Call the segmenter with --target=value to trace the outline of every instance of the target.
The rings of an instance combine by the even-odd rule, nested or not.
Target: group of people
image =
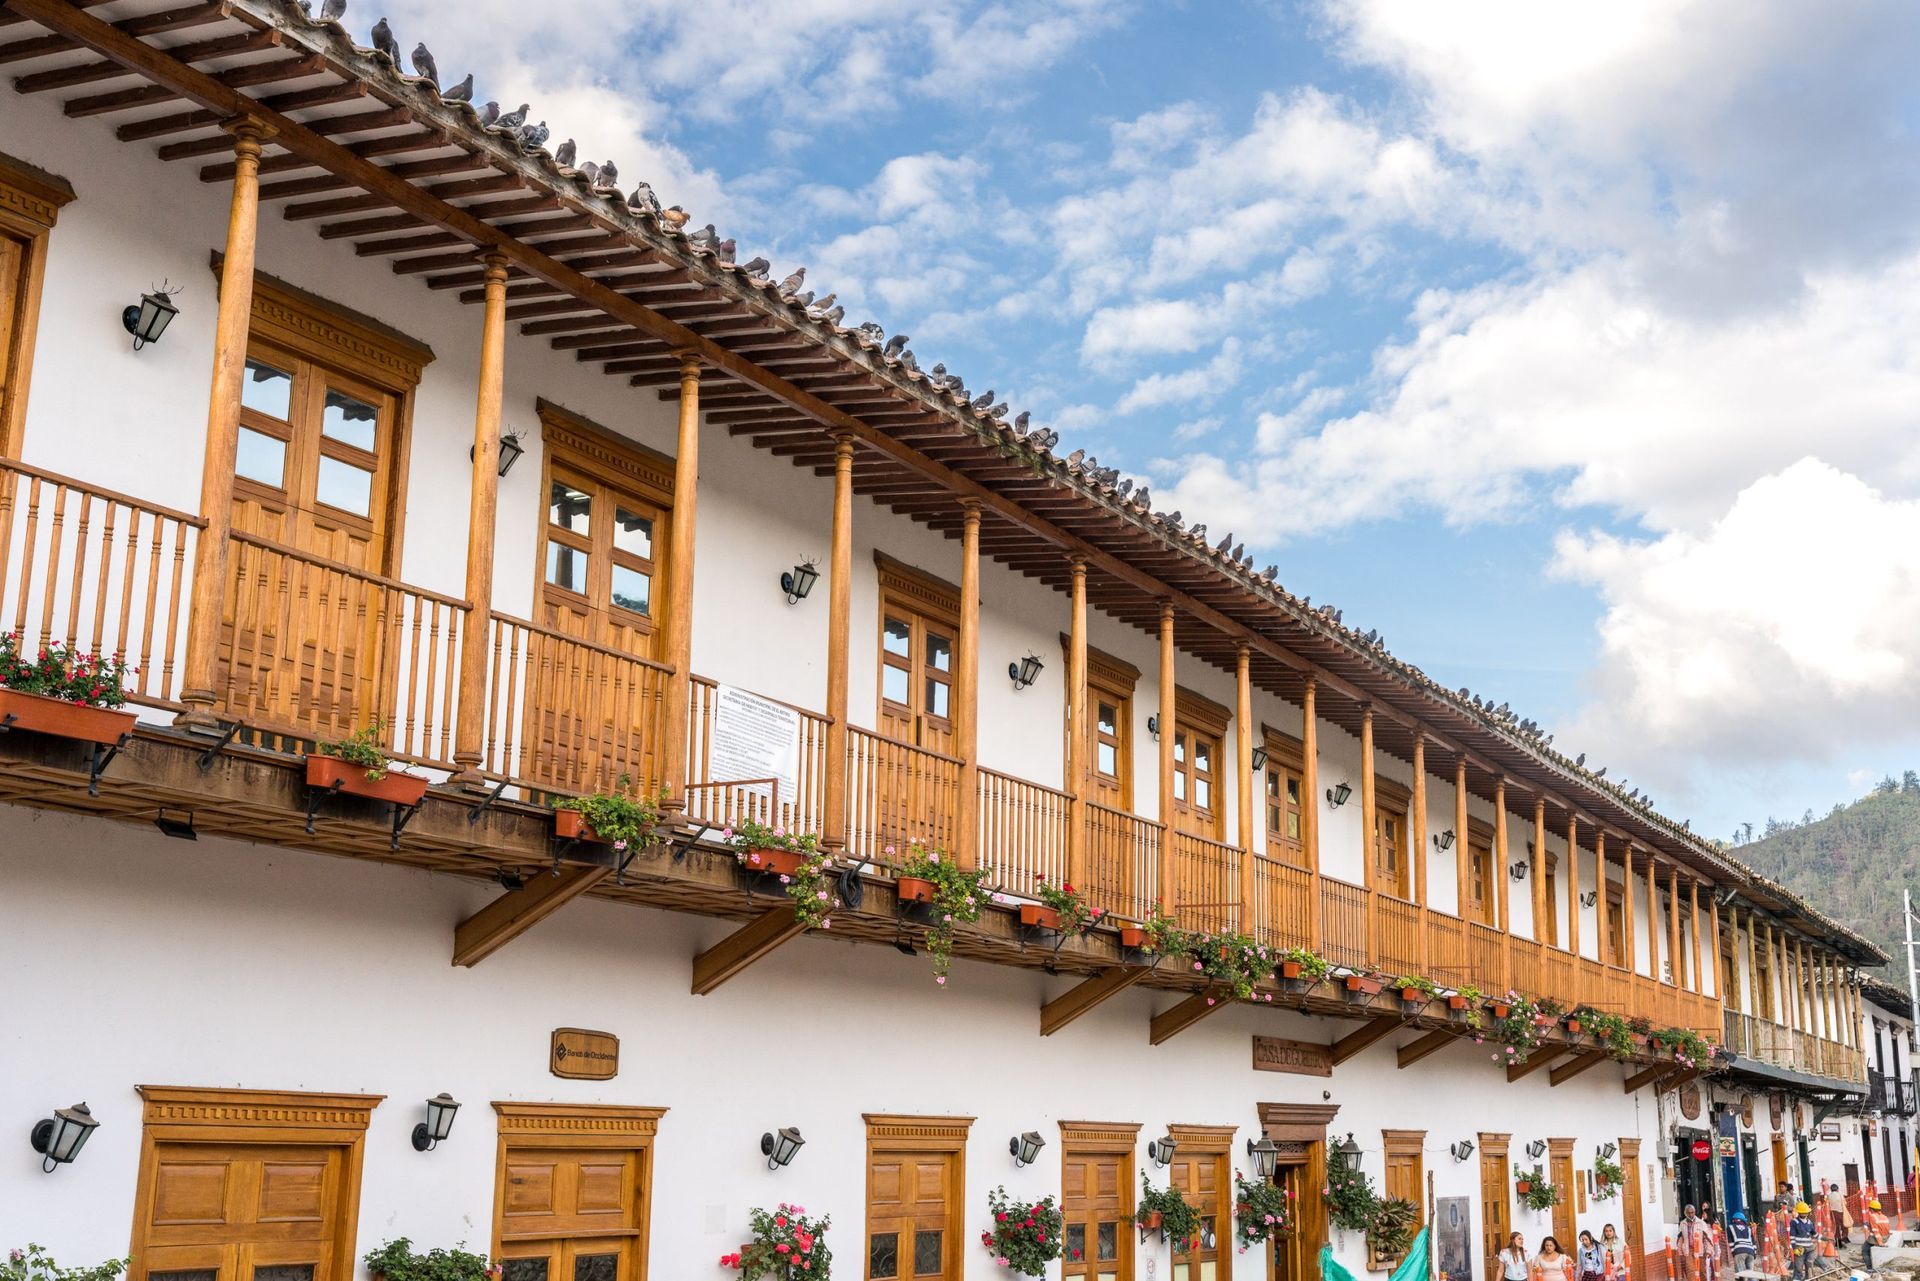
[[[1742,1212],[1731,1215],[1723,1233],[1710,1207],[1685,1206],[1672,1247],[1672,1274],[1676,1281],[1721,1281],[1721,1268],[1728,1263],[1734,1275],[1756,1269],[1772,1275],[1790,1275],[1804,1281],[1815,1271],[1816,1259],[1838,1260],[1838,1248],[1851,1244],[1855,1224],[1843,1188],[1827,1182],[1810,1203],[1796,1198],[1791,1187],[1786,1187],[1775,1209],[1761,1216],[1757,1227]],[[1590,1231],[1580,1231],[1576,1252],[1569,1255],[1552,1235],[1543,1238],[1539,1252],[1529,1255],[1523,1235],[1514,1231],[1500,1255],[1501,1281],[1629,1281],[1627,1247],[1612,1224],[1606,1224],[1597,1240]],[[1891,1225],[1877,1197],[1864,1204],[1864,1246],[1884,1246],[1890,1239]]]

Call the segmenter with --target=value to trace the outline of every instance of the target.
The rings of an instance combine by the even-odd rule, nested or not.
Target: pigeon
[[[1218,545],[1216,550],[1223,553],[1227,552],[1233,546],[1234,536],[1230,531]]]
[[[971,404],[974,409],[983,411],[993,404],[995,394],[992,388],[972,400]]]
[[[949,376],[943,361],[934,365],[930,371],[930,376],[936,385],[945,385],[949,380]]]
[[[1023,411],[1015,417],[1013,424],[1014,429],[1017,434],[1024,437],[1028,434],[1030,422],[1030,411]]]
[[[735,261],[737,250],[737,243],[732,237],[719,242],[715,247],[716,256],[723,262],[731,263]]]
[[[579,169],[580,174],[590,187],[596,184],[599,172],[597,164],[591,161],[587,161]],[[569,162],[561,162],[564,164]]]
[[[491,129],[497,126],[501,114],[499,105],[497,101],[487,101],[480,113],[480,121],[482,129]]]
[[[649,184],[641,181],[626,199],[630,207],[641,209],[655,215],[661,214],[661,205]]]
[[[547,140],[551,133],[545,121],[536,124],[522,128],[519,134],[519,141],[524,150],[531,151],[539,149]]]
[[[814,298],[814,291],[808,290],[789,297],[789,301],[794,305],[804,309],[810,307]]]
[[[835,306],[822,317],[824,321],[837,327],[845,315],[845,308],[841,306]]]
[[[1165,522],[1177,530],[1184,527],[1183,513],[1176,509],[1175,511],[1165,514],[1163,518]]]
[[[1243,562],[1247,560],[1244,544],[1235,545],[1230,557],[1236,562]]]
[[[1601,779],[1605,777],[1608,767],[1602,767],[1596,771],[1593,776],[1597,779]]]
[[[714,224],[710,223],[688,236],[690,243],[697,247],[708,247],[718,242],[717,231]]]
[[[743,269],[748,276],[757,279],[765,279],[770,269],[771,264],[765,257],[757,256],[746,264]]]
[[[883,350],[883,354],[888,357],[894,357],[903,349],[909,340],[909,336],[903,333],[896,333],[887,342]]]
[[[1003,418],[1009,411],[1009,404],[1003,401],[991,407],[987,412],[988,417],[995,419]]]
[[[449,102],[467,103],[471,101],[474,87],[474,74],[470,71],[461,82],[449,89],[440,91],[442,99]]]
[[[900,366],[911,373],[918,373],[917,359],[911,349],[902,351],[897,359]]]
[[[596,186],[614,188],[618,186],[618,171],[615,162],[609,160],[600,166]]]
[[[518,109],[500,115],[492,122],[494,127],[504,131],[512,131],[520,129],[525,123],[531,105],[523,102]]]
[[[690,217],[682,207],[676,205],[660,212],[659,218],[670,229],[677,230],[683,227]]]
[[[863,343],[878,346],[884,337],[884,331],[881,326],[874,322],[868,321],[858,326],[855,332],[860,336]]]
[[[439,81],[436,61],[428,48],[422,40],[417,43],[411,55],[411,63],[416,76],[426,80],[438,89]]]
[[[1204,542],[1207,530],[1207,524],[1202,522],[1194,525],[1190,532],[1190,537],[1196,541]]]
[[[1586,756],[1584,752],[1577,756],[1574,763],[1576,767],[1584,767]]]
[[[577,146],[574,139],[569,138],[556,149],[554,155],[555,163],[564,168],[569,168],[575,165],[577,153]],[[586,172],[591,168],[591,162],[588,162],[588,168],[581,171]]]
[[[814,311],[823,312],[831,308],[837,299],[837,292],[831,292],[810,305]]]
[[[337,23],[343,18],[346,8],[346,0],[323,0],[320,14],[321,20]]]
[[[1039,448],[1043,450],[1051,450],[1054,445],[1058,443],[1060,436],[1058,430],[1048,429],[1043,429],[1037,436]]]
[[[382,17],[372,29],[371,37],[375,51],[386,56],[397,67],[401,66],[401,55],[399,47],[386,18]]]
[[[1085,449],[1077,449],[1066,460],[1069,466],[1076,466],[1081,465],[1085,457]]]

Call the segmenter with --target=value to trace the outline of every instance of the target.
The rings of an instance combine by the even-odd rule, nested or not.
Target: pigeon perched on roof
[[[371,36],[373,47],[376,52],[386,56],[398,69],[401,65],[401,51],[386,18],[382,16],[372,29]]]
[[[577,146],[574,139],[568,138],[554,152],[555,163],[563,168],[574,168],[577,154]],[[598,167],[587,161],[587,165],[581,168],[581,172],[590,172]]]
[[[890,358],[896,356],[906,345],[909,340],[909,336],[903,333],[896,333],[888,340],[883,349],[883,355]]]
[[[914,353],[909,349],[901,352],[897,359],[900,366],[911,373],[918,373],[917,359]]]
[[[681,207],[676,205],[661,211],[658,215],[660,221],[670,229],[677,230],[683,227],[689,219],[689,214]]]
[[[811,309],[817,312],[823,312],[831,308],[837,299],[837,292],[831,292],[811,304]]]
[[[531,104],[523,103],[515,110],[499,115],[492,123],[493,127],[503,131],[517,131],[525,124]]]
[[[660,202],[648,183],[641,182],[627,198],[629,206],[657,216],[661,213]]]
[[[411,55],[411,62],[415,75],[426,80],[438,88],[439,80],[435,59],[426,45],[422,41],[417,43]]]
[[[971,405],[974,409],[983,411],[993,404],[995,393],[993,388],[988,390],[971,401]]]
[[[1244,544],[1235,545],[1230,557],[1236,562],[1247,562],[1247,557]]]
[[[734,263],[737,252],[737,242],[732,237],[719,241],[715,248],[715,254],[722,261],[728,263]]]
[[[1030,441],[1036,443],[1038,448],[1044,451],[1049,450],[1058,443],[1060,436],[1059,431],[1052,429],[1043,429],[1029,437]]]
[[[585,180],[589,187],[595,185],[600,170],[595,162],[588,161],[579,167],[578,173]],[[560,162],[564,165],[568,162]]]
[[[1607,772],[1607,767],[1602,767],[1593,773],[1596,780],[1604,778]]]
[[[1009,411],[1010,407],[1007,402],[1003,401],[989,408],[987,413],[990,418],[996,419],[1000,419],[1005,417]]]
[[[807,308],[812,304],[814,297],[814,291],[808,290],[791,296],[787,301],[803,309]]]
[[[497,101],[490,101],[486,102],[480,112],[480,124],[483,129],[492,129],[496,127],[501,117],[500,107]]]
[[[320,15],[321,20],[338,23],[344,16],[346,9],[346,0],[323,0]]]
[[[1578,754],[1574,762],[1576,767],[1584,767],[1586,758],[1585,752]]]
[[[617,188],[619,184],[618,170],[615,162],[610,160],[600,165],[596,186],[608,188]]]
[[[1215,550],[1225,554],[1232,546],[1234,537],[1230,531],[1222,540]]]
[[[870,321],[863,323],[856,328],[855,333],[860,336],[861,340],[868,345],[879,345],[884,337],[884,329],[876,323]]]
[[[519,132],[519,141],[524,150],[535,151],[544,145],[550,135],[550,131],[544,119],[536,124],[523,127]]]
[[[689,243],[697,248],[710,247],[718,242],[717,230],[714,224],[710,223],[689,235]]]
[[[1170,525],[1177,530],[1184,528],[1183,512],[1176,510],[1170,513],[1163,514],[1161,518],[1164,522]]]
[[[1030,422],[1030,411],[1023,410],[1014,420],[1013,425],[1015,432],[1021,436],[1027,435]]]
[[[1083,461],[1085,457],[1085,449],[1078,449],[1070,454],[1066,460],[1069,466],[1079,466]]]
[[[469,103],[472,98],[474,86],[474,74],[470,71],[462,81],[450,88],[441,91],[440,95],[444,101],[460,103]]]
[[[805,280],[806,269],[803,265],[778,284],[777,293],[784,297],[791,296],[798,292]]]
[[[837,327],[845,315],[845,307],[837,305],[823,315],[822,320]]]
[[[769,260],[764,257],[757,256],[742,267],[744,271],[750,278],[765,279],[771,265]]]

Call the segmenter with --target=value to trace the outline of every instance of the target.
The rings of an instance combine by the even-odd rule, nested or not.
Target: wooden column
[[[1812,997],[1810,970],[1810,949],[1804,942],[1796,940],[1794,945],[1796,958],[1796,971],[1799,997],[1804,1012],[1803,1025],[1810,1034],[1818,1031]]]
[[[1545,812],[1544,796],[1536,795],[1533,814],[1533,848],[1530,874],[1532,882],[1533,938],[1544,945],[1551,933],[1548,916],[1553,910],[1553,904],[1547,899],[1545,877],[1547,862]]]
[[[1697,994],[1704,994],[1705,988],[1702,954],[1701,928],[1697,880],[1690,880],[1688,886],[1689,925],[1692,931],[1692,991]]]
[[[1513,941],[1509,925],[1509,886],[1511,879],[1508,869],[1508,850],[1509,844],[1505,776],[1498,776],[1495,781],[1494,796],[1495,815],[1493,856],[1496,866],[1493,871],[1495,927],[1504,935],[1501,945],[1501,970],[1498,989],[1503,992],[1511,989],[1511,955]]]
[[[1069,791],[1072,799],[1066,874],[1068,881],[1078,889],[1085,884],[1087,832],[1088,750],[1088,663],[1086,561],[1082,555],[1070,557],[1071,579],[1071,619],[1068,705],[1069,715]]]
[[[1310,674],[1304,681],[1302,700],[1302,842],[1310,877],[1308,886],[1309,948],[1319,950],[1325,944],[1321,931],[1321,894],[1320,879],[1319,814],[1322,801],[1318,787],[1317,748],[1317,680]]]
[[[1174,605],[1169,601],[1162,601],[1160,611],[1158,701],[1158,814],[1161,830],[1158,882],[1158,896],[1164,911],[1171,913],[1173,909],[1175,773],[1176,691],[1176,658]]]
[[[1569,851],[1568,904],[1568,936],[1567,949],[1577,958],[1581,953],[1581,859],[1578,841],[1578,819],[1569,809],[1568,816],[1567,842]]]
[[[1757,920],[1750,910],[1746,914],[1747,940],[1747,973],[1746,996],[1749,1003],[1746,1013],[1758,1017],[1765,1008],[1760,997],[1760,973],[1758,963],[1760,956],[1760,949]]]
[[[1661,979],[1661,946],[1662,932],[1659,926],[1658,899],[1658,870],[1657,861],[1649,851],[1646,876],[1647,886],[1649,964],[1649,977],[1658,983]]]
[[[1254,877],[1253,834],[1254,779],[1251,763],[1253,744],[1249,646],[1243,642],[1236,647],[1236,758],[1238,782],[1236,790],[1237,826],[1240,853],[1238,895],[1239,899],[1238,928],[1244,934],[1251,932]]]
[[[1638,934],[1637,935],[1635,876],[1633,862],[1634,848],[1630,841],[1625,844],[1622,852],[1623,874],[1623,944],[1625,969],[1631,974],[1638,974],[1637,950]]]
[[[666,686],[664,742],[661,746],[662,782],[667,794],[666,812],[675,816],[685,812],[692,671],[691,646],[700,436],[699,407],[700,360],[691,352],[680,352],[680,392],[672,509],[670,515],[668,613],[666,629],[666,660],[673,668]]]
[[[976,866],[980,806],[978,777],[979,563],[981,508],[977,500],[963,499],[959,629],[954,687],[955,707],[953,720],[955,753],[960,760],[954,854],[958,866],[966,870]]]
[[[848,823],[849,662],[852,560],[852,464],[854,448],[851,432],[835,432],[835,463],[829,570],[829,633],[827,650],[826,733],[826,774],[823,795],[822,845],[837,851],[846,847]]]
[[[1596,953],[1600,963],[1603,967],[1609,964],[1608,950],[1610,937],[1609,904],[1608,892],[1610,881],[1606,848],[1606,831],[1595,825],[1596,863]]]
[[[1470,824],[1467,795],[1467,760],[1463,751],[1455,755],[1454,784],[1455,788],[1454,817],[1456,875],[1457,887],[1457,912],[1464,920],[1469,914],[1470,890]]]
[[[1669,868],[1669,902],[1668,929],[1670,953],[1670,962],[1676,987],[1681,985],[1684,966],[1680,948],[1679,883],[1678,865]]]
[[[504,388],[505,312],[507,259],[496,251],[484,255],[484,306],[470,484],[470,506],[465,591],[469,607],[459,661],[456,727],[453,759],[457,770],[450,781],[471,785],[483,783],[480,769],[486,717],[486,679],[490,646],[490,614],[493,583],[501,419]]]
[[[1714,971],[1713,996],[1725,1006],[1727,991],[1727,978],[1722,972],[1722,959],[1724,954],[1720,946],[1721,934],[1719,896],[1711,891],[1708,896],[1709,908],[1709,928],[1713,944],[1708,952]]]
[[[1366,957],[1370,966],[1377,960],[1378,916],[1378,901],[1383,888],[1375,883],[1375,867],[1377,860],[1377,802],[1374,757],[1374,735],[1373,712],[1370,705],[1363,705],[1360,737],[1364,883],[1368,886]]]
[[[219,291],[199,515],[205,520],[196,544],[181,692],[184,709],[175,720],[183,726],[212,729],[217,726],[215,680],[221,620],[228,576],[237,440],[256,263],[259,161],[263,143],[273,132],[258,120],[243,118],[225,125],[234,136],[235,169]]]
[[[1420,957],[1431,955],[1429,919],[1430,905],[1428,895],[1428,864],[1429,852],[1424,729],[1415,727],[1412,756],[1413,780],[1410,803],[1412,812],[1409,817],[1408,832],[1414,879],[1413,894],[1419,906],[1417,945]]]

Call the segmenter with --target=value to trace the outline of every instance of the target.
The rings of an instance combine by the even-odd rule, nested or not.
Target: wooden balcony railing
[[[1250,893],[1253,934],[1264,942],[1276,947],[1312,949],[1315,943],[1310,934],[1310,897],[1313,892],[1313,876],[1306,868],[1256,853],[1253,866],[1254,882]]]
[[[698,675],[692,679],[689,733],[687,805],[690,815],[720,828],[747,819],[796,832],[821,832],[827,759],[827,717],[794,707],[799,720],[795,779],[791,787],[778,792],[776,805],[775,787],[763,782],[721,777],[713,756],[719,684]]]
[[[1454,915],[1430,909],[1426,914],[1427,936],[1427,974],[1438,981],[1456,986],[1471,982],[1487,991],[1486,984],[1478,982],[1472,968],[1466,922]]]
[[[1369,944],[1368,907],[1370,890],[1322,875],[1320,879],[1322,945],[1319,953],[1336,965],[1359,969],[1368,967],[1371,961]]]
[[[1737,1055],[1774,1066],[1843,1080],[1868,1081],[1862,1057],[1856,1049],[1752,1015],[1729,1009],[1722,1012],[1722,1043]]]
[[[468,608],[464,601],[417,588],[372,572],[236,531],[232,536],[231,563],[220,644],[218,688],[222,710],[254,727],[307,740],[341,738],[377,721],[384,725],[385,748],[396,759],[443,767],[451,764],[459,652]]]
[[[1160,897],[1159,864],[1166,830],[1160,824],[1108,806],[1090,803],[1086,808],[1088,825],[1086,885],[1082,888],[1096,904],[1126,920],[1145,921]]]
[[[1036,883],[1043,878],[1056,886],[1067,881],[1068,835],[1072,797],[1067,793],[993,770],[978,771],[979,865],[992,871],[995,884],[1013,892],[1032,895]]]
[[[847,795],[849,800],[848,853],[884,866],[901,861],[909,844],[918,843],[949,849],[953,847],[961,762],[954,757],[893,741],[868,730],[849,726]]]
[[[124,684],[130,701],[154,707],[178,708],[178,663],[184,648],[186,585],[196,540],[205,523],[194,516],[11,460],[0,459],[0,630],[19,634],[21,648],[31,654],[56,643],[123,657],[133,670]]]
[[[1421,942],[1421,913],[1418,905],[1376,890],[1374,962],[1381,968],[1393,974],[1427,974],[1429,967]]]
[[[1241,895],[1239,882],[1240,852],[1237,847],[1199,835],[1177,831],[1172,834],[1172,886],[1166,907],[1183,929],[1210,932],[1238,930]]]

